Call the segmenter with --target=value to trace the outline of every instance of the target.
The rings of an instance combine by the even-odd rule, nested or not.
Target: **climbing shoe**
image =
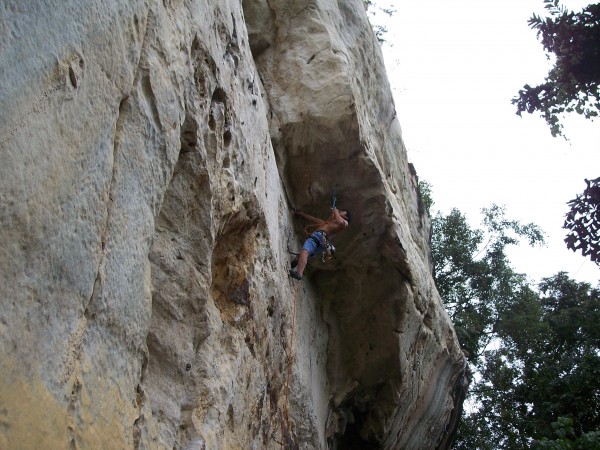
[[[289,272],[289,276],[298,280],[302,280],[303,279],[303,275],[298,274],[295,270],[291,269]]]

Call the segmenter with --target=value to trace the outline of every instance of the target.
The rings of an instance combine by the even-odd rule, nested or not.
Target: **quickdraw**
[[[333,244],[328,243],[326,246],[326,251],[322,253],[322,262],[327,262],[327,260],[330,260],[335,258],[335,254],[336,250]]]
[[[333,197],[332,204],[332,209],[336,207],[336,203],[337,197],[336,199],[337,193],[338,184],[337,183],[334,187]]]

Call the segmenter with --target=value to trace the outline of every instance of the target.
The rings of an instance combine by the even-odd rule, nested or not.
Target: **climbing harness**
[[[328,260],[334,259],[336,250],[334,246],[328,238],[325,232],[319,230],[315,232],[322,235],[325,245],[325,250],[322,254],[322,262],[326,262],[326,254]],[[313,239],[319,247],[320,243],[313,235],[309,238]]]

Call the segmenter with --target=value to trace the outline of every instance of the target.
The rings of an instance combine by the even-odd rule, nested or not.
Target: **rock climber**
[[[331,237],[348,227],[352,219],[351,213],[347,210],[339,210],[333,206],[331,218],[326,221],[317,218],[295,209],[294,213],[318,227],[304,243],[302,249],[296,258],[292,262],[292,268],[289,272],[290,276],[298,280],[302,280],[304,271],[309,258],[316,256],[328,250],[328,248],[332,248],[330,241]]]

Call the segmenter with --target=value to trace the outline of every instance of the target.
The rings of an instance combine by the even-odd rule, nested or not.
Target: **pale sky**
[[[524,84],[539,84],[547,74],[550,64],[535,33],[526,23],[532,13],[545,14],[542,0],[507,0],[500,2],[481,0],[377,0],[377,6],[392,6],[396,11],[391,18],[381,13],[371,21],[387,26],[386,41],[382,48],[409,159],[415,166],[420,179],[428,181],[433,187],[434,211],[448,212],[454,206],[466,214],[474,226],[480,226],[480,209],[493,203],[506,206],[508,218],[538,224],[546,232],[547,247],[531,249],[525,245],[508,253],[516,270],[530,276],[533,281],[565,271],[573,278],[597,285],[600,278],[600,268],[587,258],[566,249],[562,225],[568,208],[566,202],[585,190],[584,178],[592,179],[600,176],[600,121],[589,121],[575,115],[564,121],[564,132],[570,139],[570,143],[561,138],[553,138],[544,120],[540,116],[524,114],[520,119],[510,101]],[[590,2],[578,0],[562,0],[569,9],[579,10]]]

